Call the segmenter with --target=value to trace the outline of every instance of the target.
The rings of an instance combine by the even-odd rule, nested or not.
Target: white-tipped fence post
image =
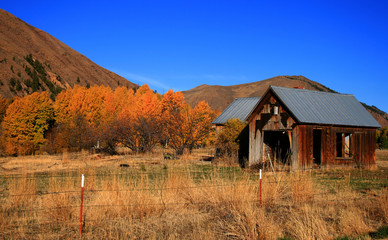
[[[83,217],[83,206],[84,190],[84,174],[82,174],[81,181],[81,199],[80,214],[80,235],[82,235],[82,231],[83,221],[82,223]]]
[[[260,168],[259,173],[259,204],[261,207],[262,203],[262,171]]]

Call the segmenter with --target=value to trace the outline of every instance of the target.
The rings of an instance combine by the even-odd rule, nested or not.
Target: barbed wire
[[[220,202],[209,201],[197,202],[189,201],[187,202],[173,202],[165,203],[167,202],[153,203],[147,203],[125,204],[102,204],[94,205],[84,204],[83,207],[85,208],[108,207],[123,207],[146,206],[151,206],[164,205],[162,206],[171,205],[199,205],[208,204],[208,205],[224,203],[226,201]],[[4,213],[17,212],[19,213],[24,212],[50,212],[53,210],[60,209],[75,208],[79,209],[81,205],[66,205],[62,206],[48,207],[43,208],[27,209],[0,209],[0,213]],[[364,197],[356,197],[354,198],[339,199],[331,200],[321,200],[324,201],[347,202],[350,200],[365,199]],[[261,200],[258,199],[254,200],[247,201],[235,200],[229,200],[226,202],[249,203],[257,203]],[[329,192],[321,192],[319,193],[309,194],[307,195],[313,197],[318,196],[331,196],[327,194],[336,194]],[[264,206],[268,201],[264,198],[262,201]],[[369,196],[372,198],[376,198],[377,197]],[[315,197],[312,201],[316,201]],[[257,198],[260,196],[256,196]]]
[[[236,173],[247,174],[246,172],[239,170],[232,171],[226,170],[225,171],[221,170],[213,170],[209,170],[197,171],[174,171],[162,170],[155,172],[156,171],[150,172],[143,172],[141,171],[121,173],[94,174],[90,174],[86,171],[84,175],[87,177],[109,177],[122,176],[126,177],[139,176],[168,176],[171,174],[185,174],[189,175],[194,174],[204,175],[219,174],[227,174]],[[0,175],[4,179],[26,179],[35,180],[38,178],[64,178],[62,179],[69,178],[76,178],[74,179],[80,178],[80,175],[35,175],[31,176],[29,175],[25,176],[21,175]],[[138,170],[140,169],[135,169]]]
[[[98,189],[90,188],[86,187],[85,191],[90,192],[123,192],[146,191],[154,191],[177,190],[191,189],[202,188],[225,187],[248,186],[258,186],[259,182],[257,181],[260,179],[252,180],[251,178],[250,182],[239,183],[227,184],[215,184],[209,185],[187,186],[171,187],[157,188],[153,187],[147,188],[143,188],[121,189]],[[63,194],[69,194],[67,193],[79,194],[81,190],[65,190],[67,191],[44,192],[29,193],[13,194],[0,194],[0,198],[9,197],[34,196],[54,195]],[[282,181],[283,180],[276,181],[263,179],[261,184],[282,184],[299,183],[310,182],[314,181],[310,179],[305,179],[289,180],[289,179]]]
[[[238,183],[228,184],[214,184],[210,185],[188,186],[171,187],[157,188],[144,188],[122,189],[101,189],[87,188],[86,186],[85,192],[123,192],[146,191],[153,191],[176,190],[192,189],[201,188],[225,187],[248,186],[258,186],[259,183],[257,178],[257,180],[250,180],[251,182]],[[66,191],[44,192],[31,193],[13,194],[1,194],[0,197],[11,197],[32,196],[37,196],[52,195],[72,193],[78,194],[81,190],[68,190]],[[263,180],[261,184],[277,184],[300,183],[309,182],[312,180],[306,179],[304,180],[295,180],[275,181]]]
[[[229,173],[237,173],[254,175],[255,176],[260,174],[256,171],[247,170],[243,170],[240,168],[228,167],[220,168],[216,168],[212,167],[212,168],[195,171],[191,170],[181,171],[173,171],[166,169],[160,169],[156,171],[144,171],[139,168],[128,168],[129,171],[124,173],[108,173],[92,174],[88,174],[88,169],[85,170],[85,176],[97,177],[110,176],[120,176],[143,175],[157,175],[180,174],[194,174]],[[80,178],[80,175],[74,174],[77,172],[72,170],[71,175],[47,175],[47,173],[35,173],[3,175],[0,175],[0,177],[7,179],[25,179],[48,178]],[[291,171],[285,170],[277,170],[274,172],[279,174],[286,173],[301,173],[299,172],[310,174],[313,176],[327,176],[327,174],[318,172],[320,170],[311,169],[306,170],[295,170]],[[263,174],[267,173],[272,175],[274,171],[263,171]],[[121,169],[122,171],[126,171],[126,167]]]

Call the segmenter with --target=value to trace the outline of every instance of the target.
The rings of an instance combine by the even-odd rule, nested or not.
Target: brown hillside
[[[255,97],[262,96],[269,86],[271,85],[287,87],[302,87],[306,89],[325,91],[333,91],[328,88],[320,84],[302,76],[279,76],[256,82],[230,86],[208,85],[202,85],[187,91],[183,92],[185,98],[188,103],[194,106],[200,101],[204,100],[208,102],[211,107],[222,111],[236,98],[243,97]]]
[[[202,85],[187,91],[184,91],[183,93],[187,102],[193,106],[197,104],[198,102],[203,100],[207,101],[212,108],[223,111],[235,98],[244,97],[255,97],[262,96],[269,86],[271,85],[287,87],[302,87],[307,89],[330,92],[334,92],[334,91],[319,83],[311,80],[303,76],[279,76],[256,82],[230,86],[208,85]],[[367,109],[382,126],[388,126],[388,114],[374,107],[364,105]]]
[[[132,83],[120,76],[99,66],[84,56],[50,35],[26,23],[20,19],[5,11],[0,9],[0,95],[5,97],[22,96],[35,91],[49,90],[55,95],[62,88],[67,88],[76,84],[85,86],[90,85],[105,85],[115,89],[118,86],[137,87],[137,85]]]

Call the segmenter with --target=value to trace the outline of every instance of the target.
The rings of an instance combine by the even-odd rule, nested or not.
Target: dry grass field
[[[325,170],[315,170],[292,173],[280,173],[263,172],[262,195],[260,200],[258,172],[249,170],[243,170],[234,165],[199,161],[200,156],[210,154],[211,150],[197,150],[193,154],[184,156],[175,160],[164,160],[161,150],[153,154],[137,155],[106,156],[84,153],[66,153],[62,155],[9,158],[0,158],[0,239],[72,239],[80,237],[80,184],[81,174],[85,174],[85,187],[83,209],[82,238],[87,239],[351,239],[380,239],[388,237],[388,151],[377,151],[377,168],[373,170],[345,168]]]

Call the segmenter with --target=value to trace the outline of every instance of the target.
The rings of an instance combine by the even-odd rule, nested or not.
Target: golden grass
[[[383,149],[385,150],[376,150],[376,160],[379,161],[388,161],[388,149]]]
[[[213,171],[209,178],[195,179],[189,171],[176,170],[171,166],[164,178],[156,179],[147,174],[142,174],[135,180],[116,175],[104,177],[98,176],[93,168],[85,169],[86,181],[84,214],[85,218],[84,234],[85,238],[96,239],[146,238],[157,239],[216,239],[224,238],[241,239],[277,239],[281,237],[290,237],[294,239],[332,239],[342,235],[359,236],[375,229],[387,221],[387,190],[361,196],[346,186],[340,193],[330,193],[315,183],[309,173],[285,174],[277,175],[278,183],[270,174],[264,175],[263,188],[263,205],[259,205],[258,182],[249,172],[238,177],[225,178],[217,171]],[[1,199],[0,220],[1,238],[74,238],[78,237],[80,196],[79,177],[75,178],[69,173],[62,176],[53,174],[48,178],[47,194],[36,194],[37,177],[25,176],[8,180],[9,194]],[[347,185],[346,179],[339,184]]]
[[[0,174],[0,189],[5,189],[0,194],[0,229],[0,239],[55,239],[62,238],[69,239],[79,238],[80,190],[80,179],[81,173],[85,174],[84,222],[83,235],[85,239],[230,239],[277,239],[283,237],[294,239],[334,239],[341,236],[360,236],[388,223],[388,189],[359,192],[350,188],[350,176],[336,181],[330,185],[320,183],[312,172],[277,173],[276,180],[272,173],[264,173],[262,188],[262,205],[259,204],[259,186],[256,172],[232,172],[226,175],[217,167],[211,168],[206,175],[197,175],[190,166],[195,157],[187,154],[180,160],[164,161],[161,152],[126,158],[114,157],[96,161],[92,156],[84,153],[76,156],[71,153],[61,156],[68,162],[54,171],[50,169],[44,177],[29,172],[15,177],[6,177]],[[126,171],[116,166],[121,163],[127,163],[133,171]],[[47,164],[46,160],[39,159],[38,164]]]

